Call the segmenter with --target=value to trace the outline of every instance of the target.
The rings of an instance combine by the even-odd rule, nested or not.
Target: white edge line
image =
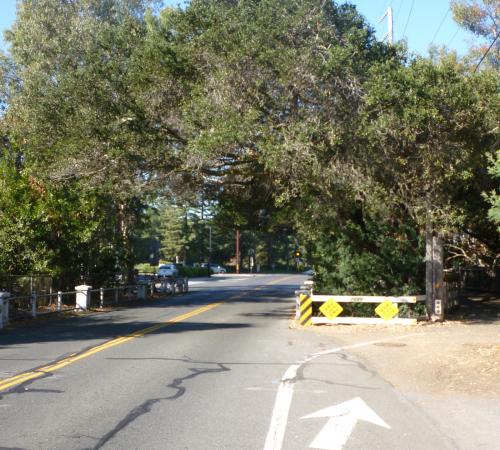
[[[297,373],[302,365],[322,356],[339,352],[344,350],[371,345],[387,341],[402,339],[417,335],[416,333],[406,335],[383,339],[369,341],[340,347],[315,353],[301,361],[298,362],[288,368],[282,378],[277,392],[269,429],[265,440],[264,450],[281,450],[283,444],[290,407],[293,399],[294,389]]]

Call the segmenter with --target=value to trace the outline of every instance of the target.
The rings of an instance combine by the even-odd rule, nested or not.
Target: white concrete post
[[[31,296],[31,314],[33,318],[36,318],[37,312],[37,297],[36,293],[32,293]]]
[[[58,291],[57,294],[57,311],[61,311],[62,309],[62,298],[63,296],[62,291]]]
[[[305,288],[310,290],[310,294],[312,295],[313,294],[314,282],[313,280],[307,280],[305,281],[304,282]]]
[[[153,297],[154,295],[155,286],[155,282],[153,280],[150,284],[150,296]]]
[[[80,285],[75,287],[76,293],[76,309],[79,309],[86,310],[89,308],[90,304],[90,300],[91,294],[90,290],[92,289],[92,286],[84,285]]]
[[[103,308],[104,304],[104,288],[101,287],[100,290],[100,308]]]
[[[9,316],[9,300],[10,294],[7,292],[0,292],[0,329],[4,327],[4,326],[8,324]]]
[[[295,313],[295,319],[299,321],[301,313],[300,308],[300,295],[304,294],[307,295],[311,295],[311,292],[307,289],[301,289],[295,291],[295,300],[296,304]]]
[[[117,286],[114,291],[114,296],[115,304],[119,303],[118,302],[118,295],[119,289]]]

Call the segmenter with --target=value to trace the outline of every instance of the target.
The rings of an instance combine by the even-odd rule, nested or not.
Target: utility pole
[[[208,267],[210,268],[212,252],[212,226],[210,225],[208,226],[209,230],[209,244],[208,263]]]
[[[212,226],[209,226],[209,254],[211,257],[212,249]]]
[[[383,16],[379,19],[378,23],[382,22],[385,18],[386,17],[387,17],[388,23],[388,31],[386,35],[385,34],[383,40],[387,38],[388,42],[391,46],[393,43],[393,11],[391,6],[389,6],[387,10]]]
[[[239,274],[240,272],[240,233],[239,229],[236,229],[236,273]]]
[[[433,228],[429,221],[426,227],[426,308],[429,319],[433,321],[444,321],[446,302],[446,292],[444,282],[444,252],[442,239]]]

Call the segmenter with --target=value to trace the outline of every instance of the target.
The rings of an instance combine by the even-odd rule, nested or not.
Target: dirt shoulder
[[[400,390],[433,394],[468,394],[490,396],[500,396],[500,299],[479,296],[468,299],[445,323],[420,323],[414,326],[377,326],[355,325],[315,326],[314,332],[333,336],[337,342],[347,345],[370,341],[380,341],[373,345],[349,349],[349,352],[362,358],[384,378]]]

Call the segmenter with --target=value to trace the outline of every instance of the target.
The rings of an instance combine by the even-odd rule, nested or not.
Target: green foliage
[[[500,41],[497,39],[500,32],[500,5],[498,0],[451,0],[451,8],[454,20],[461,26],[475,35],[486,40],[483,44],[472,46],[471,55],[474,59],[476,64],[482,56],[488,54],[484,64],[485,67],[487,62],[490,67],[498,71],[500,68]],[[495,38],[497,41],[494,45]]]
[[[498,20],[500,17],[500,6],[497,0],[475,0],[471,1],[459,0],[452,0],[451,7],[454,19],[462,26],[478,36],[490,37],[494,38],[499,30]]]
[[[418,302],[414,304],[400,304],[398,307],[399,312],[398,313],[398,317],[403,318],[415,318],[426,317],[426,310],[425,303],[421,302]]]
[[[173,261],[185,261],[187,248],[190,238],[190,234],[188,228],[188,224],[187,209],[173,205],[165,205],[161,208],[160,215],[161,228],[158,230],[161,234],[161,241],[162,245],[161,250],[163,256],[166,260]]]
[[[156,274],[157,270],[157,267],[149,264],[147,263],[140,263],[134,265],[134,269],[138,271],[140,273],[152,274]]]
[[[498,231],[500,231],[500,192],[492,191],[489,197],[489,200],[492,206],[488,213],[489,218],[498,225]],[[489,171],[492,176],[500,180],[500,150],[497,150],[495,156],[491,158],[491,164],[489,168]]]
[[[384,65],[374,67],[373,76],[367,85],[366,107],[366,118],[363,127],[368,146],[369,156],[366,160],[369,165],[362,171],[370,173],[372,180],[381,185],[393,202],[404,204],[411,215],[422,224],[427,220],[430,213],[433,224],[442,230],[454,226],[455,193],[466,183],[470,183],[478,167],[484,167],[486,155],[484,149],[492,139],[480,104],[482,100],[474,86],[475,82],[459,74],[454,66],[436,66],[425,60],[418,59],[410,65],[390,68]]]
[[[6,156],[0,159],[1,182],[0,211],[0,245],[2,249],[0,257],[0,273],[21,274],[43,272],[52,275],[60,285],[72,288],[83,276],[89,282],[102,281],[114,275],[117,249],[115,232],[115,224],[112,213],[106,206],[109,202],[107,198],[99,196],[95,192],[85,191],[77,186],[52,186],[16,167],[11,158]]]
[[[45,189],[33,179],[16,169],[14,162],[10,157],[0,157],[0,189],[2,193],[0,197],[0,263],[0,272],[20,274],[30,272],[43,272],[48,271],[51,258],[50,252],[44,238],[49,230],[49,216]]]
[[[493,250],[499,243],[486,218],[486,201],[482,193],[496,189],[486,170],[487,155],[498,138],[498,77],[488,71],[472,76],[452,58],[435,61],[409,59],[404,48],[381,43],[352,5],[312,0],[222,2],[215,0],[194,0],[183,8],[164,8],[158,15],[146,8],[152,3],[145,0],[74,1],[42,0],[20,2],[19,15],[10,33],[11,56],[0,58],[0,101],[8,105],[1,125],[22,156],[22,169],[5,159],[0,223],[1,267],[6,271],[45,270],[69,280],[82,275],[96,281],[133,268],[134,258],[148,263],[162,255],[167,260],[208,261],[209,229],[212,233],[212,261],[229,262],[234,254],[234,229],[242,231],[241,253],[245,263],[251,254],[271,268],[273,264],[293,265],[292,252],[299,244],[291,238],[297,231],[305,256],[315,265],[320,289],[354,293],[413,293],[422,289],[422,231],[426,222],[442,234],[468,233]],[[493,193],[493,220],[499,199]],[[476,32],[482,31],[482,22],[476,20]],[[156,204],[159,196],[167,200],[160,206]],[[463,22],[473,23],[464,12]]]
[[[189,277],[205,277],[210,275],[209,273],[209,269],[207,268],[200,267],[180,266],[179,269],[179,275]]]
[[[392,225],[374,221],[369,216],[355,222],[350,221],[337,231],[327,235],[321,234],[311,242],[311,255],[316,271],[315,281],[318,292],[330,294],[377,295],[397,295],[414,294],[422,291],[423,277],[422,241],[419,237],[416,228],[408,224]]]
[[[6,37],[10,42],[10,57],[0,60],[0,101],[9,101],[3,122],[10,141],[16,144],[23,156],[23,172],[43,185],[54,195],[53,214],[69,215],[61,223],[70,242],[65,255],[57,258],[47,255],[54,265],[51,271],[73,272],[73,279],[106,280],[118,271],[126,276],[131,274],[133,259],[131,240],[140,226],[144,202],[167,184],[166,177],[176,178],[172,175],[175,159],[170,144],[154,120],[147,116],[140,93],[139,73],[146,28],[146,9],[152,2],[145,0],[75,1],[44,0],[20,2],[17,19]],[[33,236],[31,248],[47,244],[48,235]],[[71,201],[80,213],[73,217]]]
[[[99,184],[102,191],[112,192],[125,198],[136,193],[139,171],[145,169],[144,151],[149,148],[146,128],[141,126],[141,114],[130,91],[133,54],[146,30],[142,18],[146,2],[136,1],[108,1],[82,0],[75,2],[62,2],[58,0],[20,2],[17,19],[12,28],[6,35],[11,44],[10,51],[20,82],[18,91],[10,103],[7,115],[11,124],[10,135],[12,140],[25,144],[23,151],[30,166],[35,164],[38,176],[58,181],[77,178],[93,186]]]

